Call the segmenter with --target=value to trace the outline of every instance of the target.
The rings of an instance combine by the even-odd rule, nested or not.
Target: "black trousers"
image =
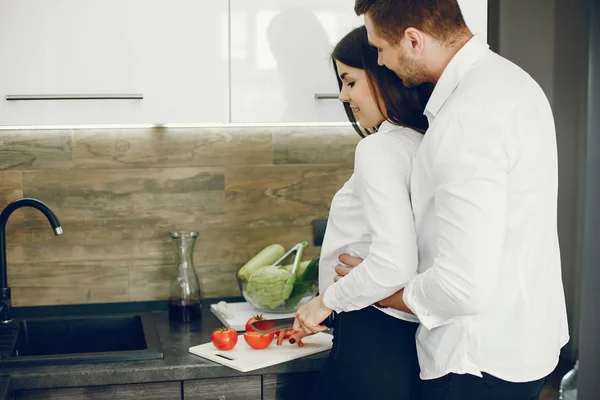
[[[418,400],[420,386],[418,361],[416,351],[415,335],[418,324],[405,321],[392,317],[372,307],[368,307],[362,310],[337,314],[335,322],[333,347],[314,387],[313,395],[308,399],[379,400]]]
[[[514,383],[505,381],[488,374],[484,373],[482,378],[470,375],[449,374],[438,379],[422,381],[422,400],[538,400],[541,391],[548,377],[536,381],[521,383]]]

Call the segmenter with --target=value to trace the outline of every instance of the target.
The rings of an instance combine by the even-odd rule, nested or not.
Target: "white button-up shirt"
[[[422,379],[432,379],[451,373],[480,375],[485,372],[508,381],[521,382],[539,379],[550,373],[557,364],[560,349],[569,340],[557,232],[557,150],[552,111],[543,91],[526,72],[493,52],[475,35],[454,57],[443,72],[426,107],[426,112],[430,125],[414,161],[411,183],[412,201],[419,246],[419,273],[405,288],[404,301],[422,322],[417,335],[418,352]]]
[[[324,304],[338,312],[362,309],[398,291],[417,274],[418,262],[417,241],[409,194],[409,185],[413,160],[423,135],[411,129],[394,125],[386,121],[382,124],[377,132],[361,140],[356,148],[354,173],[333,198],[320,257],[319,280],[320,293],[324,293]],[[334,284],[335,266],[340,263],[338,257],[343,253],[361,257],[365,260],[341,280]],[[395,317],[411,321],[419,321],[414,315],[391,309],[381,310]]]

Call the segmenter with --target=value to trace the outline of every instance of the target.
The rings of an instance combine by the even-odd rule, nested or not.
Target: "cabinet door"
[[[183,388],[185,400],[257,400],[261,399],[261,376],[249,376],[249,377],[209,379],[188,381],[184,381]]]
[[[113,400],[117,399],[122,400],[132,400],[136,399],[149,400],[181,400],[181,382],[166,382],[164,383],[134,384],[130,385],[99,386],[75,388],[53,389],[21,391],[16,393],[15,398],[17,400]]]
[[[262,400],[302,400],[309,399],[312,394],[313,389],[318,376],[318,372],[307,372],[303,373],[292,373],[263,375],[263,395]]]
[[[330,58],[333,47],[341,38],[353,28],[363,24],[363,17],[357,17],[353,10],[353,3],[346,0],[307,0],[300,2],[296,0],[231,0],[231,117],[233,122],[347,122],[347,118],[337,98],[338,88]],[[487,39],[487,0],[459,0],[468,26],[475,32]]]
[[[354,27],[362,25],[363,18],[355,15],[352,2],[345,0],[231,0],[231,122],[347,122],[347,118],[337,97],[339,90],[330,58],[333,46]],[[318,94],[331,95],[334,98],[315,99]]]
[[[205,122],[227,122],[229,117],[228,78],[228,0],[113,0],[91,1],[69,0],[2,0],[0,4],[0,113],[0,125],[113,124],[130,123]],[[64,100],[6,101],[6,95],[112,95],[117,94],[142,94],[143,100]]]

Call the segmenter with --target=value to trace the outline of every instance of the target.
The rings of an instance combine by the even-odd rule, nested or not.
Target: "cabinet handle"
[[[40,94],[38,95],[6,95],[6,101],[21,101],[44,100],[115,100],[113,99],[120,100],[124,99],[128,100],[132,99],[137,100],[143,100],[143,94],[84,94],[80,95],[74,94],[52,94],[44,95]]]
[[[335,93],[317,93],[313,96],[318,100],[327,99],[333,99],[338,100],[339,96],[339,94]]]

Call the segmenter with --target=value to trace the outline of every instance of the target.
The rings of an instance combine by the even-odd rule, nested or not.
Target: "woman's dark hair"
[[[426,105],[433,90],[433,85],[429,83],[410,88],[405,87],[399,77],[392,71],[377,64],[378,55],[377,49],[369,44],[366,28],[362,25],[348,33],[335,47],[331,56],[339,87],[341,92],[343,83],[339,76],[335,60],[351,67],[365,70],[371,90],[376,100],[381,99],[386,109],[384,113],[378,100],[376,102],[382,113],[392,123],[412,128],[422,133],[428,129],[428,120],[423,114]],[[345,111],[355,130],[363,137],[372,133],[360,127],[348,103],[344,103]]]

